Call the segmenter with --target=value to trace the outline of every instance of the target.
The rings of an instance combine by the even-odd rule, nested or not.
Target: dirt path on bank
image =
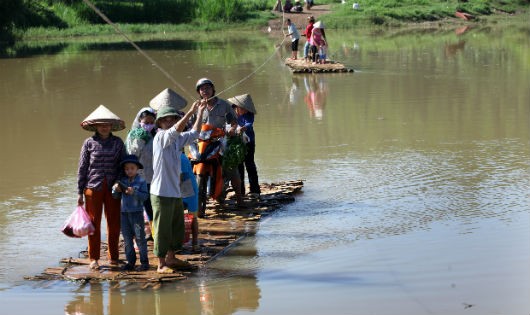
[[[289,18],[296,26],[300,33],[303,33],[307,24],[307,20],[309,16],[314,16],[315,20],[318,20],[319,17],[324,14],[330,13],[330,5],[314,5],[309,11],[304,7],[304,11],[300,13],[285,13],[274,11],[272,12],[279,18],[269,21],[268,26],[270,29],[270,33],[282,33],[282,27],[285,32],[287,28],[284,21]],[[268,28],[265,31],[269,32]]]

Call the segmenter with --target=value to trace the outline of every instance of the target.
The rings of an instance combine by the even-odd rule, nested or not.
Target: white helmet
[[[214,89],[214,82],[207,78],[202,78],[198,80],[196,84],[196,91],[199,92],[199,88],[204,85],[206,84],[210,84]],[[214,93],[215,95],[215,92]]]

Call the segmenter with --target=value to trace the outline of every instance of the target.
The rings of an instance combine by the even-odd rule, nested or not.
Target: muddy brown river
[[[529,314],[530,308],[530,41],[528,25],[518,28],[492,28],[405,33],[378,33],[329,30],[329,56],[354,68],[355,74],[292,74],[282,61],[290,54],[287,46],[274,50],[280,39],[259,33],[200,35],[196,38],[135,39],[184,89],[179,89],[130,45],[95,38],[94,43],[51,44],[44,52],[32,47],[14,57],[0,59],[0,94],[2,149],[0,159],[0,298],[3,314],[307,314],[403,315],[438,314]],[[229,252],[188,279],[156,289],[140,290],[138,286],[112,283],[89,284],[24,281],[24,276],[38,274],[64,257],[76,257],[86,246],[86,239],[67,239],[59,229],[76,204],[76,170],[82,141],[89,136],[78,124],[101,103],[130,124],[138,109],[167,86],[174,89],[191,102],[196,96],[193,86],[198,78],[211,77],[223,99],[250,92],[256,106],[256,161],[261,182],[304,179],[303,195],[261,223],[257,235],[242,240],[244,250]],[[126,130],[115,134],[125,138]]]

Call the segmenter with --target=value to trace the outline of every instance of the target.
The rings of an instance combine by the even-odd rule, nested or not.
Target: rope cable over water
[[[178,87],[192,99],[195,98],[180,84],[162,67],[153,59],[145,52],[133,41],[115,24],[103,13],[89,0],[83,0],[83,2],[89,6],[96,13],[107,23],[112,26],[117,33],[121,35],[141,54],[147,59],[157,68],[174,84]]]
[[[93,10],[97,14],[108,24],[112,26],[116,32],[124,37],[135,49],[158,69],[176,86],[187,95],[191,99],[196,99],[196,96],[194,96],[173,78],[169,72],[168,72],[161,66],[143,50],[129,37],[114,23],[102,12],[89,0],[83,0],[83,2]],[[259,66],[256,69],[246,76],[215,95],[211,98],[209,100],[233,88],[247,80],[263,67],[274,57],[276,53],[282,46],[286,38],[286,35],[280,44],[276,45],[276,48],[272,54]],[[282,12],[282,25],[283,27],[284,18],[283,9]],[[283,33],[285,34],[282,26],[281,28]]]

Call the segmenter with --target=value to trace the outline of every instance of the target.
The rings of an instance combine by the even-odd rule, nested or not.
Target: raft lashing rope
[[[82,0],[88,6],[108,24],[112,26],[117,33],[124,37],[127,42],[128,42],[143,56],[154,66],[158,69],[177,87],[191,99],[196,99],[196,96],[187,90],[167,71],[161,66],[128,36],[114,23],[102,12],[89,0]],[[284,35],[284,38],[280,44],[276,45],[276,48],[272,54],[259,66],[253,71],[238,81],[223,90],[222,90],[211,98],[220,95],[234,88],[242,83],[247,80],[255,74],[262,68],[276,55],[277,51],[281,48],[284,41],[285,41],[286,37]],[[282,20],[285,20],[283,12],[282,14]],[[283,26],[282,31],[283,33]]]

